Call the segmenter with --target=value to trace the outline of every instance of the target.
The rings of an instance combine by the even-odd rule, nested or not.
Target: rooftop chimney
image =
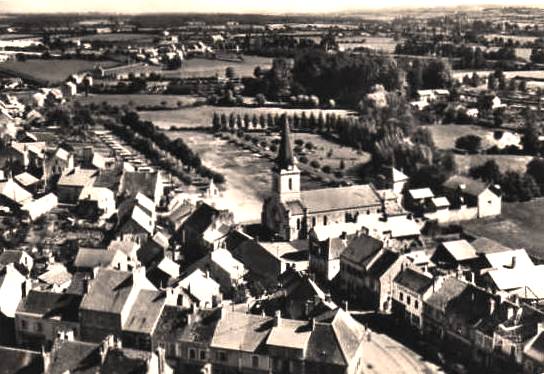
[[[282,311],[278,310],[275,312],[274,325],[278,327],[281,326],[282,321],[281,312]]]

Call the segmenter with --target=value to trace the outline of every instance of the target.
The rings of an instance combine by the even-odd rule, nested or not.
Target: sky
[[[303,13],[326,12],[337,12],[349,10],[366,10],[376,8],[392,8],[451,6],[475,5],[475,0],[382,0],[378,1],[362,0],[276,0],[269,1],[263,0],[71,0],[0,0],[0,12],[19,13],[42,12],[109,12],[132,13],[163,12],[176,12],[259,13]],[[483,4],[514,5],[544,6],[544,0],[481,0]]]

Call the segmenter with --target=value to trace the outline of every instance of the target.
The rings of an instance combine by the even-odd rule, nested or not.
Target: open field
[[[26,34],[19,34],[13,33],[10,33],[6,34],[1,34],[0,36],[0,40],[14,40],[23,39],[32,38],[36,37],[36,35]]]
[[[526,171],[526,166],[533,158],[532,156],[514,155],[454,155],[459,173],[468,173],[471,167],[472,167],[484,164],[487,160],[495,160],[500,168],[501,172],[512,171],[523,173]]]
[[[506,41],[511,38],[514,42],[518,41],[521,43],[528,43],[536,41],[536,37],[532,36],[523,36],[513,35],[493,34],[487,34],[483,36],[488,40],[491,41],[496,38],[501,38],[505,40]]]
[[[106,94],[104,95],[90,95],[87,97],[83,96],[79,96],[73,99],[83,104],[89,104],[93,103],[99,105],[105,102],[113,106],[121,106],[125,105],[134,107],[147,106],[162,106],[165,101],[167,108],[179,108],[178,102],[183,106],[191,105],[199,99],[199,97],[187,95],[150,95],[142,94],[120,95],[110,95]]]
[[[120,42],[139,41],[137,42],[149,41],[151,42],[157,35],[142,33],[109,33],[105,34],[93,34],[75,37],[66,38],[65,40],[80,40],[83,42],[101,41],[108,42]]]
[[[75,59],[58,60],[54,59],[49,60],[35,59],[24,61],[10,61],[0,65],[0,72],[4,72],[9,74],[36,81],[46,83],[55,83],[63,81],[72,74],[90,70],[99,64],[104,67],[109,67],[119,64],[113,61],[94,61]]]
[[[226,61],[214,59],[195,58],[187,59],[183,62],[183,66],[180,70],[172,71],[165,70],[160,72],[163,76],[168,77],[190,78],[191,77],[203,77],[224,76],[227,67],[233,67],[237,76],[253,76],[255,67],[259,66],[265,69],[271,68],[272,59],[263,57],[253,56],[243,56],[244,60],[242,61]]]
[[[423,126],[431,132],[436,147],[440,149],[451,149],[455,148],[456,139],[462,136],[469,135],[475,135],[482,138],[482,148],[486,149],[493,146],[497,146],[499,148],[503,148],[510,145],[520,145],[520,137],[518,134],[505,130],[503,130],[502,136],[498,139],[495,138],[495,130],[488,129],[473,125],[463,125],[450,124],[446,125],[437,125]]]
[[[522,70],[518,71],[505,71],[504,74],[506,79],[511,79],[517,77],[529,78],[538,79],[544,79],[544,70]],[[455,79],[462,80],[464,76],[468,74],[470,77],[474,72],[481,77],[485,77],[494,72],[491,70],[454,70],[451,76]]]
[[[141,118],[152,121],[158,126],[164,129],[168,129],[172,126],[179,127],[188,127],[192,128],[199,127],[210,127],[214,111],[221,115],[223,113],[228,116],[231,113],[239,114],[243,117],[246,113],[250,116],[270,113],[274,114],[276,113],[281,114],[285,112],[289,114],[306,112],[308,116],[312,111],[317,115],[321,109],[292,109],[264,107],[260,108],[242,107],[217,107],[205,105],[196,107],[184,108],[178,110],[160,111],[140,111]],[[324,114],[329,113],[335,113],[338,115],[345,115],[349,113],[344,110],[323,110]]]
[[[373,50],[382,51],[386,53],[393,53],[398,42],[393,39],[389,37],[375,36],[361,36],[356,38],[350,37],[337,39],[338,45],[341,50],[348,50],[361,47],[368,48]]]
[[[470,221],[463,225],[467,232],[489,237],[513,248],[526,248],[531,255],[539,258],[544,259],[544,252],[541,245],[544,241],[544,232],[541,227],[544,223],[544,199],[536,199],[529,202],[503,203],[503,212],[501,217],[497,219]]]

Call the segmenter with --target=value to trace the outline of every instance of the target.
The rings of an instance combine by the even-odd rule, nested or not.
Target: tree
[[[474,135],[468,135],[460,137],[456,140],[455,146],[458,148],[463,149],[464,149],[470,152],[471,153],[476,153],[480,150],[481,146],[482,138],[478,136]]]
[[[443,60],[439,59],[435,59],[428,63],[424,68],[422,73],[424,88],[431,89],[450,88],[452,81],[452,77],[451,68],[449,64]]]
[[[538,158],[534,158],[533,160],[528,163],[526,173],[532,176],[543,192],[544,192],[544,159]]]
[[[544,48],[533,48],[531,53],[530,60],[534,63],[544,63]]]
[[[235,78],[236,75],[235,70],[233,67],[230,66],[225,69],[225,74],[226,78],[231,79]]]
[[[420,60],[415,60],[412,67],[409,71],[407,75],[407,81],[409,85],[410,91],[410,97],[416,97],[417,91],[423,88],[423,68]]]
[[[489,160],[482,165],[474,167],[470,169],[469,174],[474,178],[478,179],[482,179],[483,181],[495,184],[500,183],[502,176],[498,165],[495,160]]]
[[[523,78],[520,82],[519,86],[519,90],[524,93],[527,92],[527,81],[524,79]]]
[[[525,153],[533,155],[539,155],[541,150],[541,144],[539,138],[539,129],[535,121],[528,119],[525,125],[521,139],[521,143],[525,152]]]
[[[264,106],[266,102],[266,99],[264,94],[260,93],[255,96],[255,100],[258,106]]]
[[[487,85],[488,89],[493,91],[497,89],[497,80],[494,74],[490,73],[488,77],[488,83]]]

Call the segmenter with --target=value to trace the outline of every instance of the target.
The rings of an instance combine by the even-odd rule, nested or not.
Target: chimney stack
[[[282,311],[279,310],[275,311],[274,325],[277,327],[280,327],[282,322],[281,312]]]

